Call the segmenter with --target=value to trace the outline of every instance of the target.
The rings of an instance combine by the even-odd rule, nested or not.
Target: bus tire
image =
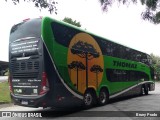
[[[144,95],[144,86],[142,84],[140,94],[141,96]]]
[[[144,91],[145,95],[148,95],[149,91],[148,85],[147,87],[146,85]]]
[[[109,100],[109,94],[107,90],[105,89],[101,89],[99,95],[98,101],[99,105],[102,105],[100,106],[107,104]]]
[[[96,93],[92,90],[87,90],[84,94],[83,100],[84,102],[84,107],[88,109],[89,108],[94,107],[92,106],[96,104]]]

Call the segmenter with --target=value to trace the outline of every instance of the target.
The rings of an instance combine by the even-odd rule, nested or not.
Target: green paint
[[[67,58],[68,48],[61,45],[56,42],[53,32],[52,33],[51,23],[54,21],[60,24],[77,29],[83,32],[86,32],[76,27],[66,24],[62,22],[57,21],[47,17],[44,17],[42,20],[42,37],[46,46],[48,49],[51,56],[51,57],[55,63],[56,66],[60,74],[63,79],[68,85],[72,89],[76,92],[78,93],[70,79],[68,71]],[[138,83],[139,81],[121,82],[111,82],[107,80],[106,73],[106,69],[112,68],[113,69],[132,70],[144,72],[149,76],[149,79],[151,82],[150,67],[142,63],[129,60],[121,59],[105,55],[103,56],[104,62],[103,75],[102,80],[100,84],[98,89],[97,90],[97,94],[101,87],[106,86],[108,87],[110,94],[113,94],[125,89]],[[89,35],[93,35],[95,34],[91,34]]]
[[[135,68],[136,69],[137,68],[137,64],[134,64],[125,62],[117,61],[113,61],[113,66],[127,68]]]

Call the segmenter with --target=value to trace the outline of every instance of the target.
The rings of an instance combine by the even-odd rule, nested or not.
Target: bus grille
[[[38,77],[40,64],[38,60],[34,60],[33,59],[29,60],[25,60],[25,61],[23,60],[19,61],[15,60],[11,60],[11,64],[10,65],[13,77],[16,78],[36,78]]]
[[[17,71],[25,71],[28,70],[26,71],[31,70],[38,70],[39,68],[39,61],[26,61],[18,62],[12,61],[11,63],[11,67],[12,71],[16,72]]]

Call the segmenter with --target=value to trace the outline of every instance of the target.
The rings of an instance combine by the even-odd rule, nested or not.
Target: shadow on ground
[[[113,113],[113,111],[107,111],[108,114],[106,114],[106,111],[95,111],[95,108],[93,112],[91,108],[88,110],[82,106],[81,107],[69,108],[64,109],[62,108],[53,109],[55,108],[49,108],[41,110],[36,111],[37,114],[37,112],[42,114],[43,117],[101,117],[99,116],[108,117],[112,117],[113,115],[114,114],[115,116],[115,113]],[[133,98],[144,97],[145,97],[145,95],[141,96],[136,95],[135,97],[135,95],[133,96],[124,97],[116,99],[111,99],[108,104],[111,104],[116,103],[121,101],[125,101]],[[136,114],[134,112],[129,113],[129,111],[126,115],[126,113],[124,114],[123,112],[125,111],[117,111],[119,110],[115,111],[114,112],[118,112],[116,113],[119,117],[123,117],[132,116],[132,114]],[[97,105],[98,106],[94,106],[94,108],[98,107],[102,107]],[[148,96],[152,96],[152,94],[148,94],[150,95],[146,95]],[[31,111],[34,113],[35,111]]]

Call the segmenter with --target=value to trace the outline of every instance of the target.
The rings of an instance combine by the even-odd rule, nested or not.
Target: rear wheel
[[[83,99],[85,108],[91,108],[96,102],[96,95],[93,91],[89,90],[85,92],[84,97]]]
[[[142,87],[141,85],[141,95],[145,95],[143,94],[148,95],[149,91],[149,87],[147,85],[143,85]]]
[[[103,89],[100,91],[100,92],[98,100],[99,105],[104,105],[108,103],[109,99],[109,95],[107,90]]]
[[[147,87],[146,85],[144,91],[145,95],[148,95],[149,89],[148,85]]]
[[[143,95],[144,93],[144,86],[141,86],[141,90],[140,95]]]

